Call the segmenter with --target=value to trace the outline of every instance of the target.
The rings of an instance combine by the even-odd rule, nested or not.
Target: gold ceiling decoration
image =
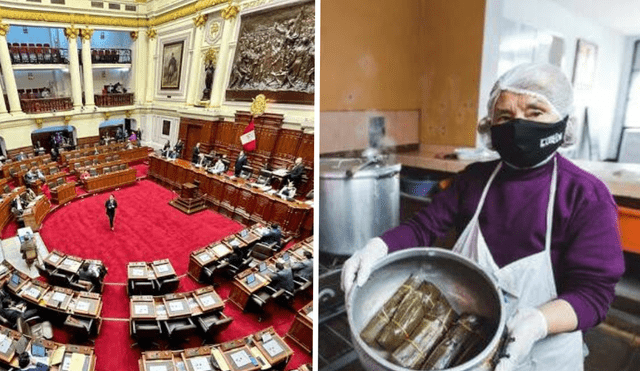
[[[65,115],[64,120],[65,125],[68,125],[72,118],[71,116],[66,116]]]
[[[34,121],[38,128],[42,128],[43,124],[43,119],[41,118],[36,118]]]
[[[265,96],[266,95],[260,94],[253,98],[253,102],[250,109],[251,113],[255,116],[258,116],[262,114],[266,111],[266,106],[267,100]]]
[[[65,28],[64,33],[67,39],[71,40],[72,39],[76,39],[78,35],[79,31],[80,30],[76,28],[72,25],[71,27]]]
[[[134,41],[136,41],[138,37],[138,31],[131,31],[130,34],[131,39]]]
[[[204,26],[208,18],[208,15],[201,15],[203,14],[199,15],[193,19],[195,28],[196,27],[200,27]]]
[[[80,34],[83,39],[86,40],[91,40],[94,31],[95,30],[87,28],[83,29],[80,30]]]
[[[125,116],[126,118],[130,118],[132,116],[133,112],[132,110],[129,110],[125,111]]]
[[[116,26],[132,28],[138,28],[158,26],[171,21],[196,14],[204,10],[217,5],[230,2],[230,0],[199,0],[191,4],[172,10],[153,18],[141,17],[131,18],[107,16],[100,16],[85,14],[79,14],[55,12],[45,12],[33,10],[19,9],[4,7],[0,7],[0,13],[4,19],[28,21],[51,22],[74,24]]]
[[[219,50],[216,48],[209,48],[204,55],[204,60],[206,65],[215,65],[217,62],[218,54]]]
[[[146,31],[147,38],[150,39],[154,39],[157,35],[157,30],[154,28],[150,28],[150,29]]]
[[[107,111],[108,112],[104,112],[103,115],[105,120],[107,120],[111,117],[111,113]]]
[[[0,24],[0,36],[6,36],[7,32],[8,33],[10,26],[9,24],[1,23]]]
[[[235,5],[229,4],[226,8],[221,11],[221,17],[226,20],[232,19],[236,17],[239,12],[239,7]]]

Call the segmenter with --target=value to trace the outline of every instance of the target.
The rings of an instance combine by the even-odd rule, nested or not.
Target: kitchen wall
[[[589,124],[593,140],[598,142],[600,159],[606,158],[614,124],[618,92],[621,85],[622,68],[625,56],[625,38],[623,34],[600,24],[595,20],[589,19],[573,13],[551,0],[487,0],[487,16],[485,24],[485,43],[483,47],[483,62],[480,89],[480,105],[477,112],[480,117],[486,115],[486,105],[491,87],[498,77],[497,66],[500,49],[500,37],[505,20],[521,24],[562,37],[565,42],[565,57],[562,69],[570,79],[573,73],[577,40],[580,38],[596,44],[598,48],[595,77],[591,90],[575,90],[575,110],[581,126],[583,122],[585,106],[589,108]]]
[[[356,0],[347,2],[323,1],[321,5],[321,86],[320,107],[321,135],[320,152],[325,153],[363,148],[366,144],[368,119],[372,116],[382,116],[386,118],[387,131],[396,145],[413,144],[473,144],[477,111],[477,94],[480,72],[484,15],[483,1],[462,7],[456,2],[436,0],[418,2],[407,0],[393,2]]]

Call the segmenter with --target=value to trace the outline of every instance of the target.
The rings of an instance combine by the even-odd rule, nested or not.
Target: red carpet
[[[102,260],[109,270],[103,295],[104,305],[102,315],[104,319],[100,334],[96,339],[95,348],[98,360],[96,369],[100,371],[123,370],[137,370],[140,348],[132,348],[128,325],[129,311],[129,299],[126,294],[126,264],[131,261],[148,261],[169,258],[181,280],[178,292],[191,291],[202,286],[186,276],[190,252],[243,229],[242,225],[219,214],[208,210],[189,216],[168,205],[168,201],[176,197],[174,193],[150,181],[144,180],[116,191],[84,197],[59,208],[47,216],[40,232],[45,243],[50,251],[54,249],[84,258]],[[277,307],[277,311],[260,324],[255,314],[245,313],[228,301],[224,313],[234,319],[230,326],[215,339],[216,343],[240,338],[270,326],[274,327],[278,334],[284,337],[292,324],[296,312]],[[118,203],[114,231],[110,231],[104,205],[110,193],[114,194]],[[311,357],[287,338],[286,340],[295,353],[286,370],[311,362]],[[227,300],[231,289],[231,282],[223,282],[216,290],[223,299]],[[16,223],[10,223],[2,232],[3,239],[16,235]],[[67,343],[69,339],[63,330],[56,328],[54,340]],[[202,340],[199,336],[194,336],[183,348],[198,347]],[[294,305],[296,310],[308,303],[312,298],[297,298]],[[144,164],[135,165],[139,175],[145,176],[147,168]]]

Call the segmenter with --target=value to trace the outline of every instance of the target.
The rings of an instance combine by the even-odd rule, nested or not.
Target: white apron
[[[554,278],[550,253],[553,213],[557,182],[557,162],[555,157],[554,162],[546,220],[545,249],[540,252],[510,263],[500,269],[495,262],[480,230],[479,216],[490,186],[501,167],[501,161],[491,175],[482,193],[476,212],[454,246],[453,251],[474,260],[494,279],[502,290],[505,298],[507,319],[511,317],[519,307],[537,307],[556,298],[557,294]],[[534,344],[532,351],[516,369],[520,371],[582,371],[584,360],[581,330],[575,332],[550,335]]]

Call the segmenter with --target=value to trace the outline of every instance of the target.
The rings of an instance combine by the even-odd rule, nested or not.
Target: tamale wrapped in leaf
[[[418,290],[423,293],[423,301],[424,309],[425,313],[431,311],[435,307],[436,303],[442,296],[441,292],[436,286],[431,283],[427,281],[423,281]]]
[[[450,367],[456,366],[464,363],[471,359],[477,355],[484,349],[486,348],[491,339],[491,327],[488,321],[482,320],[476,333],[477,336],[470,336],[464,346],[463,350],[457,357]]]
[[[392,352],[400,346],[404,340],[410,337],[410,335],[420,322],[424,315],[424,309],[422,301],[422,292],[415,290],[408,292],[399,305],[391,320],[380,332],[376,340],[381,347],[388,352]]]
[[[360,334],[361,337],[364,342],[371,346],[377,346],[376,339],[379,333],[389,322],[395,313],[399,305],[409,291],[413,291],[419,287],[422,281],[422,280],[417,277],[412,275],[399,287],[393,295],[380,309],[372,318],[363,329]]]
[[[443,296],[437,302],[435,307],[428,313],[411,335],[411,339],[405,340],[403,344],[392,353],[392,361],[397,364],[407,368],[416,369],[425,362],[431,351],[452,325],[457,317],[457,315]]]
[[[478,316],[471,314],[463,314],[455,323],[438,344],[421,367],[424,370],[440,370],[450,368],[454,362],[464,350],[468,343],[475,341],[474,337],[481,337],[480,331],[483,320]]]

